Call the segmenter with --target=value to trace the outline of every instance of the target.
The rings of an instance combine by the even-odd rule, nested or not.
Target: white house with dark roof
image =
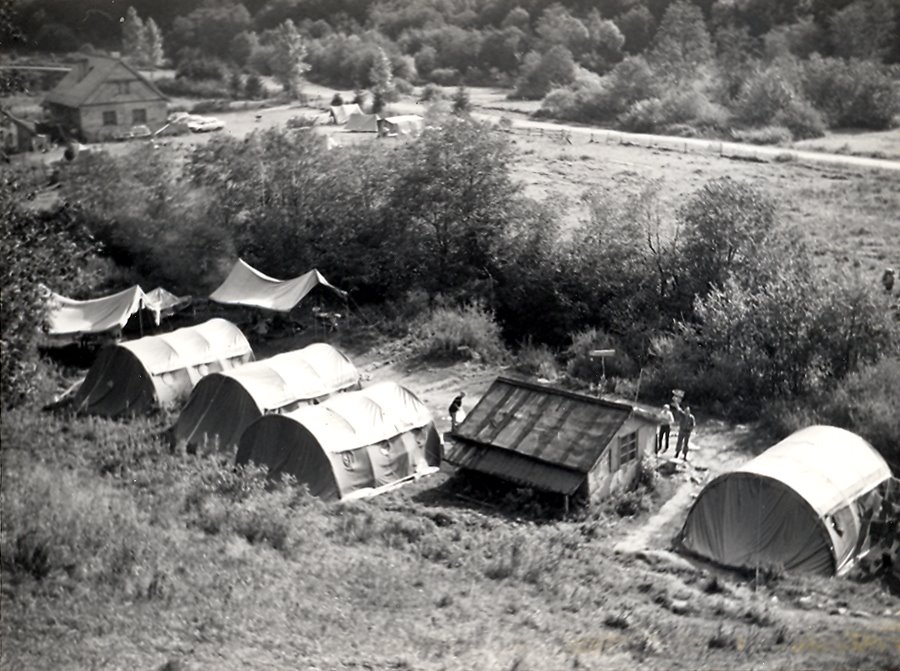
[[[99,55],[86,55],[73,65],[72,69],[44,99],[43,104],[52,123],[59,124],[66,135],[76,136],[86,141],[103,141],[124,137],[135,125],[146,125],[153,131],[166,124],[168,99],[156,86],[128,64],[117,58]]]

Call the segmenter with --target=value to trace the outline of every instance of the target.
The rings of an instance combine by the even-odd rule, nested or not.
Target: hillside
[[[126,423],[36,415],[27,408],[4,413],[2,463],[5,518],[15,497],[24,495],[53,565],[60,551],[76,560],[73,570],[55,566],[41,579],[3,573],[2,668],[204,668],[435,669],[657,668],[676,669],[752,668],[897,669],[898,605],[881,584],[769,574],[760,582],[688,559],[670,551],[691,499],[707,479],[768,445],[754,426],[732,426],[700,416],[690,468],[679,465],[672,476],[658,476],[654,489],[626,497],[635,505],[627,515],[616,501],[568,516],[519,490],[489,490],[454,479],[452,468],[374,500],[327,506],[289,492],[266,494],[237,485],[229,467],[209,458],[171,454],[153,437],[169,418]],[[408,386],[430,405],[441,427],[447,426],[444,407],[458,388],[477,398],[498,371],[476,364],[426,368],[405,358],[403,346],[386,344],[352,352],[369,382],[391,379]],[[119,538],[120,550],[101,549],[92,563],[77,561],[87,547],[69,543],[101,531]],[[13,559],[40,568],[40,557],[23,555],[21,546]],[[269,342],[280,349],[289,342]]]

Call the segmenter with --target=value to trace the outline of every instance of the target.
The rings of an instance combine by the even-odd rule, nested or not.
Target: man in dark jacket
[[[686,406],[681,414],[679,421],[679,433],[676,445],[675,458],[678,458],[680,452],[683,452],[684,459],[687,460],[690,436],[695,426],[695,419],[691,412],[690,406]]]
[[[465,392],[461,391],[453,400],[449,408],[449,413],[451,421],[451,430],[455,430],[457,427],[457,415],[461,408]]]

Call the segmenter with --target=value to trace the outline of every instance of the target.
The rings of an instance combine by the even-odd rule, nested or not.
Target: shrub
[[[495,321],[493,313],[479,303],[471,303],[460,308],[436,307],[418,328],[418,337],[420,341],[420,353],[427,358],[448,359],[473,359],[491,363],[501,362],[507,355],[500,333],[500,327]]]
[[[87,482],[73,473],[36,465],[10,473],[6,469],[0,502],[4,524],[0,533],[0,555],[4,569],[15,574],[28,574],[39,580],[57,574],[129,591],[133,595],[149,593],[161,558],[162,542],[128,495],[95,481]]]
[[[459,84],[461,80],[461,76],[458,70],[454,68],[437,68],[432,70],[428,76],[429,79],[436,84],[444,86],[454,86]]]
[[[620,338],[601,330],[592,328],[572,335],[572,342],[568,351],[570,358],[567,365],[567,372],[569,376],[588,382],[595,383],[600,382],[604,369],[607,377],[631,377],[637,373],[637,365],[627,352]],[[597,349],[615,349],[615,355],[604,359],[592,357],[590,352]]]
[[[752,144],[761,145],[782,145],[790,143],[793,138],[793,134],[788,128],[781,126],[770,125],[759,128],[749,129],[733,130],[732,135],[736,141]]]
[[[443,89],[439,86],[433,83],[429,83],[423,87],[419,102],[435,102],[444,99]]]
[[[559,373],[555,355],[546,344],[535,345],[530,338],[522,344],[517,353],[515,366],[518,371],[530,376],[543,378],[552,381],[556,380]]]
[[[801,99],[794,99],[783,109],[774,116],[773,122],[789,129],[794,139],[799,140],[821,137],[825,135],[826,126],[822,116],[808,101]]]

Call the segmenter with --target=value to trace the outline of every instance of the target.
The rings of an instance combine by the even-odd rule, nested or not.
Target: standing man
[[[457,427],[457,415],[461,408],[465,392],[461,391],[453,400],[449,408],[449,413],[451,421],[451,431],[455,431]]]
[[[687,462],[687,457],[690,437],[695,425],[695,419],[691,412],[690,406],[686,406],[683,411],[679,423],[679,433],[676,445],[675,459],[679,457],[679,453],[683,451],[683,457]]]
[[[669,449],[669,443],[671,426],[675,420],[669,405],[667,403],[663,408],[661,419],[661,424],[657,440],[656,449],[656,453],[665,452]],[[665,446],[663,449],[663,438],[665,441]]]

